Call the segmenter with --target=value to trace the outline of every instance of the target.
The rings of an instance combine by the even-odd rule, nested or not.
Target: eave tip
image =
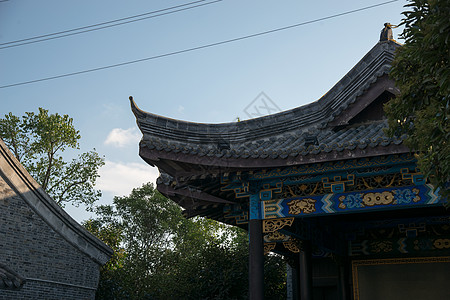
[[[142,111],[136,104],[132,96],[129,96],[130,103],[132,111],[135,115],[137,117],[139,115],[143,115],[146,113]]]

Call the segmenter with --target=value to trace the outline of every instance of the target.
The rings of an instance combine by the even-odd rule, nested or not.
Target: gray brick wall
[[[68,286],[59,284],[43,282],[33,281],[28,281],[21,290],[17,291],[7,290],[0,290],[0,299],[2,300],[6,299],[23,300],[32,300],[37,299],[54,300],[67,299],[80,300],[95,299],[95,290],[84,289],[77,287]]]
[[[44,220],[31,209],[23,199],[14,192],[0,176],[0,261],[15,271],[24,278],[28,279],[20,291],[0,290],[0,299],[94,299],[99,277],[99,265],[83,253],[70,244],[50,227]]]

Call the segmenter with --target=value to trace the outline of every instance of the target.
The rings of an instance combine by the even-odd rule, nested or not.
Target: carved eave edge
[[[79,224],[59,206],[55,202],[30,175],[9,150],[0,138],[0,175],[13,191],[27,203],[33,211],[43,219],[49,226],[69,243],[100,265],[104,265],[109,260],[113,254],[113,250],[89,232]]]

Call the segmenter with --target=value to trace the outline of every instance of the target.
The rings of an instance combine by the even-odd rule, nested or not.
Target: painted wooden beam
[[[264,300],[264,249],[263,240],[262,223],[260,215],[260,200],[258,194],[250,196],[250,219],[248,224],[249,232],[249,300]]]

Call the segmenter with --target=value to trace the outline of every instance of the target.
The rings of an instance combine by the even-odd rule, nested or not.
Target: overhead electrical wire
[[[8,42],[0,43],[0,46],[3,45],[13,44],[26,41],[44,38],[51,36],[59,35],[71,32],[83,30],[85,29],[97,27],[109,24],[137,18],[150,15],[157,13],[182,7],[190,5],[197,3],[207,1],[205,0],[199,0],[179,5],[157,10],[145,13],[127,17],[113,20],[95,24],[71,29],[42,35]],[[111,26],[115,26],[125,24],[132,22],[138,21],[149,18],[156,17],[154,16],[150,16],[145,18],[141,18],[137,20],[134,20],[123,23],[111,25]],[[192,7],[184,8],[186,9],[194,8],[199,6],[194,6]],[[107,27],[102,27],[98,29],[101,29],[111,27],[109,26]],[[165,14],[181,11],[179,10],[171,12]],[[223,0],[213,1],[218,2]],[[99,30],[97,29],[91,29],[94,30]],[[82,32],[88,32],[84,31]]]
[[[48,34],[13,41],[2,43],[0,43],[0,49],[10,48],[49,40],[61,38],[84,33],[103,29],[126,24],[143,20],[157,17],[174,13],[199,7],[223,1],[221,0],[216,0],[205,3],[201,3],[207,0],[199,0],[180,5],[175,6],[150,12],[133,16],[100,23],[96,24]],[[201,4],[193,5],[192,4],[200,3]],[[164,11],[167,12],[160,13]]]
[[[149,57],[115,64],[96,68],[69,73],[38,79],[16,83],[0,86],[0,88],[6,88],[29,84],[39,82],[51,80],[66,77],[87,73],[118,67],[161,58],[198,50],[229,43],[247,39],[272,33],[289,29],[314,23],[350,14],[393,3],[400,0],[391,0],[384,2],[364,7],[324,17],[287,26],[274,29],[253,34],[204,45],[185,49]]]

